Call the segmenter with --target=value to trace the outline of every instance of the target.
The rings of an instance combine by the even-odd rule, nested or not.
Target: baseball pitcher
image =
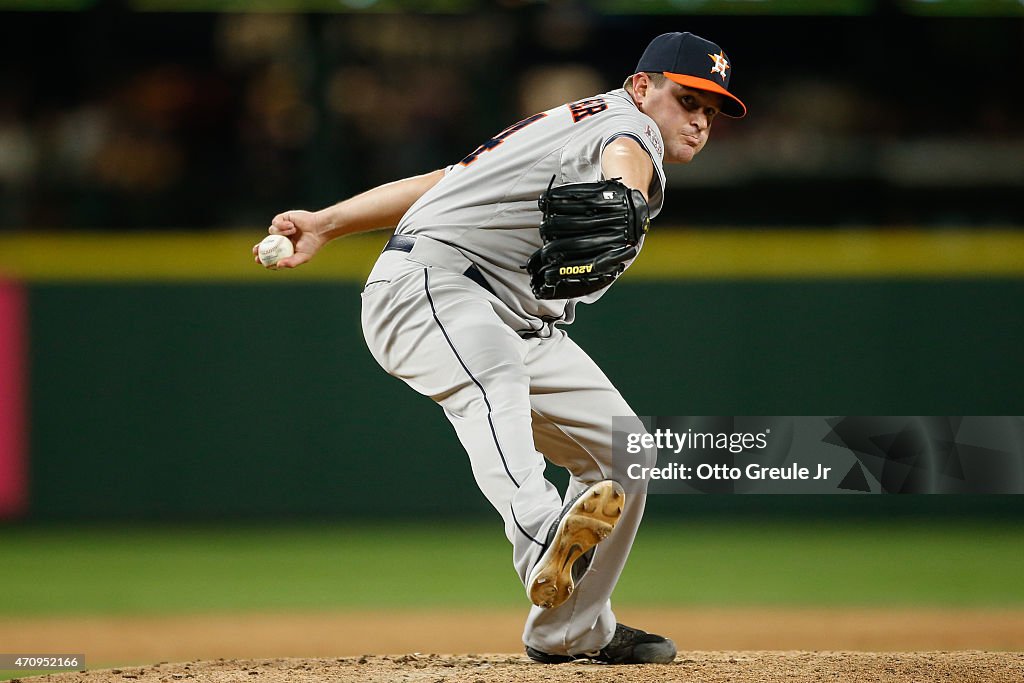
[[[747,108],[729,89],[733,65],[718,45],[690,33],[666,33],[652,40],[622,88],[538,113],[507,127],[446,169],[384,185],[320,211],[288,211],[275,216],[268,232],[289,237],[296,253],[275,265],[292,269],[310,260],[327,241],[356,232],[397,225],[362,291],[362,327],[370,352],[383,369],[440,405],[469,456],[476,483],[503,519],[516,570],[532,603],[522,636],[528,656],[539,663],[561,663],[584,657],[607,663],[669,663],[677,653],[672,640],[618,624],[609,600],[626,561],[644,509],[644,489],[633,484],[625,494],[612,464],[612,417],[635,414],[601,370],[565,333],[579,304],[595,302],[640,253],[651,220],[662,210],[665,184],[664,163],[688,163],[703,149],[716,114],[742,118]],[[544,477],[545,459],[572,473],[564,497]],[[646,465],[654,465],[656,452],[635,456]]]

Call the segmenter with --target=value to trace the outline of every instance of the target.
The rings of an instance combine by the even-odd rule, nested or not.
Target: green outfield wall
[[[31,520],[400,517],[431,515],[492,515],[472,480],[466,457],[438,408],[379,370],[365,349],[358,323],[360,285],[388,235],[377,233],[336,241],[299,271],[271,273],[253,264],[248,252],[261,231],[244,232],[86,233],[11,233],[0,237],[0,517]],[[1020,415],[1024,409],[1024,230],[963,228],[944,230],[654,230],[640,260],[596,306],[584,307],[570,333],[606,371],[640,415]],[[654,496],[649,509],[656,515],[778,514],[939,515],[979,514],[1024,516],[1021,496],[825,496]]]
[[[29,466],[27,519],[171,519],[299,517],[382,517],[490,513],[474,484],[465,455],[439,409],[378,369],[366,349],[359,328],[359,284],[351,281],[149,282],[134,280],[64,282],[42,279],[27,282],[30,385],[27,403]],[[583,308],[570,333],[601,365],[640,414],[681,415],[1024,415],[1024,278],[1000,277],[884,278],[662,280],[642,278],[618,284],[598,305]],[[659,496],[650,505],[655,515],[784,512],[790,514],[1024,514],[1018,497],[876,496],[871,502],[859,497]]]

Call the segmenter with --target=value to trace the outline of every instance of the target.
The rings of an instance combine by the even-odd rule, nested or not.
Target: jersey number
[[[538,113],[519,122],[507,128],[493,138],[489,139],[478,147],[470,154],[460,161],[461,166],[467,166],[476,161],[479,156],[485,152],[493,149],[500,145],[506,138],[536,121],[545,117],[547,113]]]
[[[576,123],[588,117],[604,111],[609,107],[607,103],[602,97],[596,97],[575,102],[568,105],[573,118],[573,122]]]

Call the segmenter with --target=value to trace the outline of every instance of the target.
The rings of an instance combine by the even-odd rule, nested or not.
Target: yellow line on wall
[[[630,271],[626,280],[656,279],[915,278],[1024,277],[1024,231],[984,229],[936,230],[661,230],[653,231],[638,262]],[[246,232],[168,233],[53,233],[0,235],[0,275],[30,281],[194,281],[257,282],[360,281],[365,277],[388,237],[386,231],[345,238],[327,246],[312,263],[292,271],[268,272],[251,261],[250,248],[261,236],[259,231]]]
[[[827,278],[978,277],[1024,277],[1024,230],[837,230],[750,231],[724,230],[678,231],[666,234],[652,233],[637,266],[637,276],[653,278]]]
[[[0,273],[27,280],[62,281],[116,281],[120,280],[261,282],[334,280],[353,281],[365,277],[386,242],[388,233],[380,232],[345,239],[328,245],[311,264],[293,270],[269,271],[254,263],[250,248],[266,234],[255,230],[250,232],[206,232],[202,233],[160,232],[118,235],[105,233],[59,233],[0,236]]]

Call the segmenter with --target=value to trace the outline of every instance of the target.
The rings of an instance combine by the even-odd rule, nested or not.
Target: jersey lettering
[[[607,103],[602,97],[596,97],[575,102],[568,105],[573,118],[573,122],[576,123],[588,117],[604,111],[609,107]]]
[[[493,138],[489,139],[479,146],[470,154],[460,161],[461,166],[467,166],[474,162],[480,155],[499,146],[504,140],[514,133],[524,128],[530,124],[542,118],[546,117],[546,113],[538,113],[519,122],[507,128]]]

